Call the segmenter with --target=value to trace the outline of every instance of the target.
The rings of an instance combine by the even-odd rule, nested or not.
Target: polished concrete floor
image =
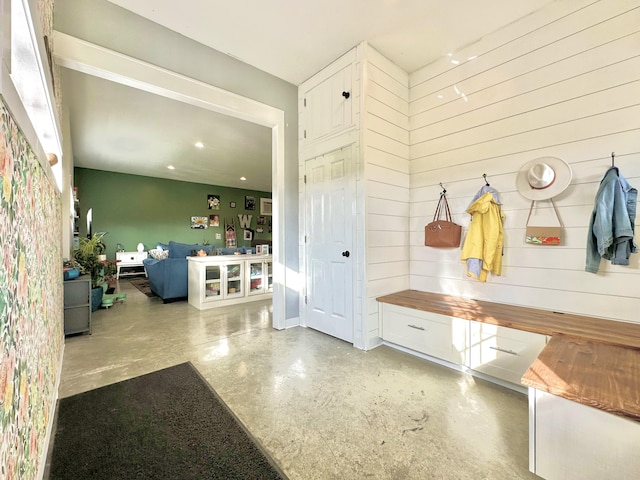
[[[60,398],[190,360],[291,479],[496,479],[538,479],[528,471],[528,412],[526,396],[384,346],[365,353],[335,338],[299,326],[282,332],[271,328],[271,303],[262,301],[247,305],[199,311],[185,301],[163,304],[159,299],[146,297],[123,279],[118,289],[128,294],[127,302],[93,314],[93,334],[66,338]]]

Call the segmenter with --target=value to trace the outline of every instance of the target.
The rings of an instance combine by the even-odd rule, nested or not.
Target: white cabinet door
[[[247,273],[246,271],[248,285],[246,287],[248,295],[253,295],[264,294],[266,291],[266,263],[261,260],[255,261],[247,261]]]
[[[228,262],[223,265],[224,275],[224,298],[244,297],[244,261],[239,261],[237,262]]]
[[[302,147],[324,142],[330,138],[334,138],[356,127],[359,95],[356,91],[357,79],[357,49],[354,48],[299,86],[299,105],[300,143]],[[317,152],[314,156],[340,147],[345,143]]]
[[[476,371],[519,385],[521,378],[540,353],[546,344],[546,336],[506,327],[497,326],[474,321],[470,323],[469,350],[467,366]]]
[[[568,400],[530,387],[529,394],[530,420],[530,471],[547,480],[566,480],[577,479],[584,480],[623,479],[634,480],[640,478],[640,457],[637,452],[640,441],[640,423],[610,413],[603,410]]]
[[[273,262],[271,261],[267,261],[266,263],[265,261],[266,282],[265,287],[266,287],[266,291],[270,293],[273,292]]]
[[[305,92],[303,102],[305,110],[304,129],[304,139],[310,142],[341,131],[352,125],[352,65],[348,65]]]
[[[209,266],[200,265],[200,269],[204,270],[204,295],[201,297],[206,301],[212,301],[222,298],[222,269],[220,265],[207,265]]]

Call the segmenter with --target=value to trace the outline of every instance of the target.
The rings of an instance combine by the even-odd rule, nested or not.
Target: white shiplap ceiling
[[[355,45],[366,41],[405,71],[411,72],[469,44],[554,0],[322,0],[246,0],[239,2],[202,0],[108,0],[113,3],[216,50],[230,55],[293,84],[298,85]],[[271,137],[269,129],[200,109],[71,70],[63,69],[63,94],[69,107],[75,166],[158,177],[268,191],[271,187]],[[206,149],[197,150],[193,145],[197,139],[205,143]],[[167,164],[174,164],[177,170],[167,171]],[[245,182],[238,180],[243,175],[249,179]]]

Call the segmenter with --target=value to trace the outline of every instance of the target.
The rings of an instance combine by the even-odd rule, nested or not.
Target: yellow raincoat
[[[503,229],[504,215],[499,204],[492,193],[487,192],[469,205],[467,212],[473,217],[462,250],[461,259],[467,263],[467,275],[485,282],[489,271],[500,276],[502,267],[502,257],[504,233]]]

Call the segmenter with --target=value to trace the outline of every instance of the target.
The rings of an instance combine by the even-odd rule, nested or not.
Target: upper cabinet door
[[[358,94],[355,80],[356,50],[354,49],[343,56],[301,85],[299,89],[300,111],[301,142],[308,144],[336,135],[340,134],[354,126],[358,99]]]
[[[352,68],[349,64],[308,91],[305,96],[306,109],[307,115],[305,116],[306,140],[311,141],[339,132],[352,125],[352,106],[353,102],[352,91]]]

